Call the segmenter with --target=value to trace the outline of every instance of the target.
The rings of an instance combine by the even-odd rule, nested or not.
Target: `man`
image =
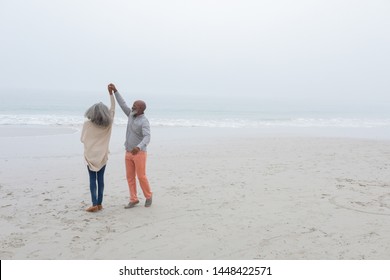
[[[136,177],[138,177],[138,180],[144,195],[146,199],[145,203],[145,207],[150,207],[152,203],[152,194],[146,174],[146,169],[147,147],[150,141],[150,125],[148,120],[145,116],[144,113],[146,106],[145,102],[141,100],[134,101],[132,108],[129,108],[122,97],[119,93],[114,84],[110,84],[109,87],[113,92],[119,105],[128,117],[125,146],[126,152],[125,158],[126,170],[126,175],[128,183],[130,195],[130,202],[124,207],[127,209],[132,208],[140,202],[137,196]]]

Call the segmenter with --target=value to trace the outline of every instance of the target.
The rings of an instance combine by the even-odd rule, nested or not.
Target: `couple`
[[[136,186],[136,176],[138,178],[141,188],[146,199],[145,207],[150,207],[152,203],[152,194],[146,174],[146,148],[150,141],[150,124],[144,113],[146,106],[145,102],[140,100],[134,102],[132,108],[129,108],[122,97],[117,90],[114,84],[108,84],[108,90],[110,97],[111,105],[110,109],[101,102],[93,105],[86,111],[85,116],[87,119],[84,124],[81,135],[81,141],[84,145],[84,155],[89,173],[92,204],[86,211],[91,212],[95,212],[103,209],[102,205],[104,186],[104,175],[106,164],[108,159],[109,145],[115,111],[115,101],[113,95],[124,112],[128,117],[125,146],[126,150],[125,160],[126,170],[126,174],[130,195],[130,201],[124,208],[132,208],[139,203]]]

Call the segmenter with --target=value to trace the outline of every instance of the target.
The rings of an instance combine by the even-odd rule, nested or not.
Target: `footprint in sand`
[[[12,259],[14,254],[12,252],[6,251],[0,251],[0,259],[3,260]]]
[[[329,202],[334,205],[341,208],[353,211],[358,212],[376,215],[383,215],[390,216],[390,195],[388,192],[389,186],[387,183],[375,181],[368,181],[348,179],[337,179],[345,186],[342,188],[335,187],[337,188],[336,195],[329,199]]]

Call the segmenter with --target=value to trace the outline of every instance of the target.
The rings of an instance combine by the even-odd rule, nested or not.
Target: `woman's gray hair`
[[[93,123],[98,126],[103,127],[107,127],[111,125],[113,121],[109,110],[107,106],[101,102],[93,105],[85,112],[85,117],[87,118]]]

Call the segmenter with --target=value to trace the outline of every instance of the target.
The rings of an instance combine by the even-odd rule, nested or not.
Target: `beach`
[[[133,209],[123,209],[129,198],[124,166],[124,126],[114,126],[105,178],[104,210],[94,213],[84,211],[91,204],[87,169],[84,160],[79,128],[27,126],[9,126],[0,133],[0,214],[0,260],[125,260],[129,259],[148,260],[228,260],[262,259],[277,260],[332,260],[357,259],[390,260],[390,139],[367,139],[363,137],[339,137],[300,133],[265,133],[261,129],[152,127],[152,138],[148,152],[147,172],[153,193],[153,205],[149,208],[144,207],[145,200],[140,189],[138,194],[142,202]]]

